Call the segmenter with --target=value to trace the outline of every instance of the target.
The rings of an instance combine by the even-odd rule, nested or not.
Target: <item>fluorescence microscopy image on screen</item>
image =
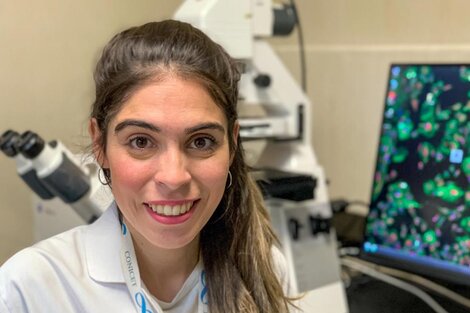
[[[392,65],[390,72],[371,199],[371,205],[366,226],[365,250],[372,253],[384,247],[390,251],[399,251],[413,257],[421,256],[466,268],[470,271],[470,80],[470,65],[442,65]]]

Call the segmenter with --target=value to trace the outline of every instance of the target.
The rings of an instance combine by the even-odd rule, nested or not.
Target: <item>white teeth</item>
[[[181,206],[179,205],[177,205],[173,207],[172,210],[172,215],[178,215],[180,214],[180,210]]]
[[[149,205],[152,209],[155,212],[161,215],[170,216],[177,216],[186,213],[191,207],[193,203],[192,202],[188,202],[180,205],[169,206],[171,205]]]

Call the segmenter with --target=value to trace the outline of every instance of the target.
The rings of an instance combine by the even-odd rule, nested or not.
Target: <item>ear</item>
[[[234,158],[236,149],[237,149],[239,132],[240,126],[238,122],[239,121],[235,121],[231,135],[232,136],[232,140],[234,144],[233,151],[231,154],[230,159],[230,165],[232,164],[233,158]]]
[[[91,118],[89,122],[88,129],[89,134],[91,138],[92,144],[92,150],[96,160],[99,165],[103,168],[107,168],[109,167],[104,148],[102,146],[102,135],[103,135],[99,128],[97,121],[95,118]]]

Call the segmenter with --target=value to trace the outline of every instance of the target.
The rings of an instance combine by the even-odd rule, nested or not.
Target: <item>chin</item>
[[[172,233],[170,236],[166,236],[163,234],[153,234],[152,238],[147,238],[148,241],[153,245],[162,249],[172,250],[173,249],[178,249],[186,247],[191,244],[200,239],[198,235],[185,238],[187,237],[176,236]],[[154,237],[157,236],[157,238]]]

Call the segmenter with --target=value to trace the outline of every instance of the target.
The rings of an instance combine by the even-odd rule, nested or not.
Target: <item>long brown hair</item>
[[[99,144],[102,151],[106,151],[106,138],[108,124],[118,112],[122,105],[135,90],[152,80],[163,78],[170,73],[184,79],[195,80],[205,87],[215,102],[223,110],[228,122],[228,129],[233,131],[237,120],[238,85],[240,74],[237,64],[224,49],[199,30],[186,23],[170,20],[149,23],[128,29],[114,36],[104,49],[95,71],[96,97],[90,117],[96,119],[101,135]],[[240,138],[233,138],[229,135],[229,147],[233,159],[230,169],[232,176],[232,185],[227,190],[210,220],[201,231],[200,241],[201,253],[206,273],[210,313],[243,312],[288,312],[289,299],[284,295],[281,284],[277,278],[272,258],[272,249],[276,241],[260,191],[248,173]]]

